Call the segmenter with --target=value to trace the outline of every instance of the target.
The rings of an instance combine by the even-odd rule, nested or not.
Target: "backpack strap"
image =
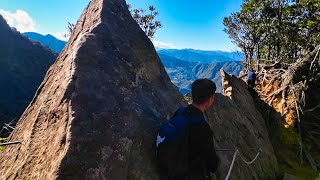
[[[188,153],[189,155],[188,148],[189,126],[195,123],[204,121],[204,117],[200,115],[191,115],[187,114],[187,107],[180,107],[171,118],[168,122],[164,123],[160,128],[157,135],[156,142],[156,156],[158,165],[160,169],[167,173],[169,177],[177,177],[174,175],[184,175],[187,173],[188,165]]]
[[[156,147],[158,147],[160,143],[165,143],[174,139],[185,135],[190,125],[202,122],[204,120],[204,116],[200,115],[187,115],[186,113],[187,107],[180,107],[175,113],[170,120],[161,126],[159,131],[157,135],[156,143]]]

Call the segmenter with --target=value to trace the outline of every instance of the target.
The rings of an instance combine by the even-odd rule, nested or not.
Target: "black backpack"
[[[157,134],[156,143],[157,163],[160,169],[166,173],[167,173],[169,179],[178,179],[182,177],[185,177],[188,172],[188,168],[189,146],[188,142],[189,136],[188,127],[193,123],[198,122],[201,116],[192,117],[186,115],[186,107],[180,107],[176,112],[174,116],[166,123],[161,126]]]

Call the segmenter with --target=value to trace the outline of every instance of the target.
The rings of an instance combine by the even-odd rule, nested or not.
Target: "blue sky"
[[[216,50],[233,51],[237,49],[231,42],[223,31],[223,26],[222,22],[224,17],[229,15],[233,12],[239,11],[242,0],[203,0],[199,1],[189,0],[128,0],[127,2],[131,4],[133,8],[142,8],[147,9],[149,5],[154,5],[159,13],[158,18],[163,24],[163,28],[158,30],[153,40],[154,44],[159,47],[168,48],[189,48],[207,50]],[[4,0],[0,0],[0,12],[7,20],[11,26],[15,26],[19,31],[34,31],[43,34],[51,34],[59,38],[62,38],[61,34],[65,33],[67,22],[75,23],[90,0]]]

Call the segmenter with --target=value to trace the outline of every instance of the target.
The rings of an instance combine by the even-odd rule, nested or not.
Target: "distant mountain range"
[[[196,62],[190,62],[179,59],[160,53],[158,54],[163,63],[168,74],[172,81],[179,89],[182,94],[185,94],[191,91],[191,85],[194,80],[201,78],[207,78],[212,80],[216,83],[217,87],[217,92],[221,92],[222,86],[220,71],[222,67],[227,73],[231,74],[238,75],[243,68],[240,61],[229,61],[217,62],[209,64]]]
[[[173,57],[174,57],[181,60],[192,62],[197,62],[209,64],[217,62],[232,61],[241,61],[243,58],[243,54],[239,52],[234,52],[214,51],[195,50],[193,49],[179,49],[181,50],[175,49],[163,49],[158,51],[158,53],[159,53]]]
[[[238,75],[243,68],[240,62],[244,57],[242,53],[238,52],[211,51],[207,50],[183,49],[165,49],[157,48],[158,54],[164,65],[166,70],[170,77],[172,82],[179,88],[181,93],[184,94],[190,91],[191,87],[191,83],[195,80],[199,78],[208,78],[213,80],[217,85],[217,91],[220,92],[221,90],[221,79],[219,70],[222,68],[228,73],[231,74]],[[31,39],[39,42],[49,47],[57,52],[61,52],[66,43],[65,41],[61,41],[49,34],[45,36],[37,33],[31,32],[23,33]]]
[[[186,49],[168,49],[156,48],[157,52],[161,54],[173,57],[182,60],[192,62],[197,62],[209,64],[217,62],[232,61],[239,61],[243,60],[244,56],[241,52],[228,52],[215,50],[215,51],[204,50]],[[42,35],[38,33],[32,32],[25,32],[27,33],[22,33],[31,39],[32,40],[37,41],[55,51],[59,53],[61,52],[64,47],[66,43],[66,41],[64,41],[60,40],[49,34],[45,35]]]
[[[49,34],[45,35],[42,35],[38,33],[32,32],[26,32],[22,34],[26,35],[29,39],[36,41],[37,41],[46,46],[47,46],[54,51],[58,53],[60,53],[66,44],[66,41],[64,41],[60,40]]]

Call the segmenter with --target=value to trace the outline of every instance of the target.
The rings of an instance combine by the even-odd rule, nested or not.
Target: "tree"
[[[131,14],[133,18],[144,32],[145,32],[147,36],[151,39],[153,38],[156,31],[160,28],[162,28],[162,25],[160,21],[155,20],[156,16],[159,14],[156,10],[154,6],[149,6],[149,12],[148,12],[144,9],[131,9],[131,5],[129,4],[128,3],[128,7]]]
[[[245,55],[246,64],[248,62],[250,55],[250,41],[249,36],[247,31],[247,27],[242,23],[239,17],[239,13],[233,13],[231,16],[224,18],[223,23],[224,24],[226,28],[224,30],[229,36],[229,37],[233,43],[234,43],[242,50]]]
[[[259,6],[251,6],[250,2],[245,2],[242,6],[241,12],[233,13],[228,17],[224,18],[223,24],[225,25],[224,31],[228,34],[231,39],[237,46],[241,48],[245,55],[247,64],[251,65],[251,60],[255,57],[260,58],[260,54],[261,45],[263,41],[266,37],[266,27],[262,25],[262,21],[261,17],[262,15]]]
[[[67,28],[67,33],[61,35],[67,39],[69,39],[75,27],[75,24],[68,22],[68,24],[66,28]]]
[[[308,50],[308,51],[312,51],[317,45],[320,41],[320,34],[319,36],[320,28],[320,1],[318,0],[301,0],[297,2],[297,4],[296,11],[298,15],[297,18],[297,25],[301,31],[300,31],[302,36],[305,41],[303,41],[304,45]]]
[[[289,145],[277,145],[279,149],[297,148],[299,153],[299,160],[294,154],[282,159],[282,155],[278,157],[281,162],[285,162],[281,166],[286,167],[289,162],[300,162],[299,169],[306,166],[302,166],[306,160],[314,171],[318,171],[320,159],[319,153],[319,142],[314,133],[309,132],[315,128],[314,123],[318,128],[319,115],[314,115],[320,106],[319,102],[320,76],[320,44],[320,0],[244,0],[240,11],[232,14],[224,19],[225,31],[236,45],[241,48],[246,55],[246,59],[251,63],[251,58],[257,58],[257,62],[263,57],[277,62],[271,65],[262,65],[257,77],[259,84],[256,88],[260,98],[271,107],[280,111],[281,116],[279,120],[286,128],[290,128],[290,131],[297,135],[295,142]],[[281,139],[275,141],[281,142]]]
[[[234,43],[242,49],[250,63],[251,59],[254,58],[260,59],[261,58],[272,59],[288,63],[295,62],[302,54],[311,52],[320,41],[320,36],[318,32],[320,31],[320,0],[244,0],[240,11],[232,14],[224,19],[225,31]]]

